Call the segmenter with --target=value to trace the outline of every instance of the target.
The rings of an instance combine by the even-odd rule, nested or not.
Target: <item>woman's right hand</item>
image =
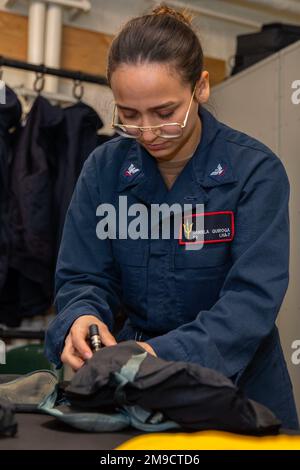
[[[83,315],[76,319],[72,325],[65,340],[65,345],[61,357],[61,361],[65,364],[67,364],[75,371],[82,367],[86,360],[92,358],[92,352],[87,341],[89,332],[89,325],[94,324],[98,325],[101,342],[104,346],[112,346],[117,344],[117,343],[114,337],[110,332],[106,324],[99,320],[99,318],[92,315]]]

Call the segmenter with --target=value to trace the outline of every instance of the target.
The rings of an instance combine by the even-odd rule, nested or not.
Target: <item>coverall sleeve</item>
[[[232,264],[225,279],[217,301],[210,310],[200,311],[194,320],[163,335],[147,340],[159,357],[168,360],[179,360],[195,362],[218,371],[229,377],[233,377],[242,372],[250,362],[261,342],[272,330],[287,288],[289,279],[289,215],[288,211],[289,193],[289,182],[284,168],[279,158],[273,154],[266,155],[251,172],[243,186],[235,213],[235,236],[231,244]]]
[[[59,366],[61,365],[60,356],[64,346],[64,340],[72,324],[80,315],[95,315],[112,330],[114,316],[120,305],[120,280],[113,259],[110,239],[100,240],[96,234],[96,226],[100,219],[96,215],[96,209],[100,203],[99,184],[97,176],[97,170],[93,153],[85,163],[76,185],[66,216],[56,268],[55,279],[55,299],[54,303],[58,314],[49,326],[46,335],[45,352],[49,360]]]

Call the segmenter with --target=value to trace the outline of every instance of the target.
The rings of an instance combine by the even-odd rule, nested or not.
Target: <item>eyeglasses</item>
[[[187,112],[184,120],[182,124],[176,122],[163,124],[154,126],[147,126],[143,127],[134,125],[127,125],[119,123],[115,123],[116,110],[117,104],[114,105],[113,117],[111,127],[115,129],[116,132],[122,136],[136,139],[142,136],[144,130],[151,130],[155,135],[165,139],[177,138],[181,136],[186,125],[191,106],[195,91],[196,85],[195,86],[191,98]]]

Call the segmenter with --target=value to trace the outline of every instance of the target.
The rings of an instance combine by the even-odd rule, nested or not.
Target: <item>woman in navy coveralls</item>
[[[90,323],[98,323],[103,346],[113,346],[121,340],[134,339],[150,353],[167,360],[190,361],[218,371],[230,378],[251,398],[269,407],[287,428],[299,428],[292,387],[275,322],[288,285],[289,247],[289,183],[282,162],[270,149],[255,139],[220,122],[202,106],[209,99],[209,73],[203,69],[203,52],[197,36],[193,30],[187,17],[166,7],[158,7],[153,13],[136,18],[125,25],[113,42],[109,53],[107,75],[116,102],[113,125],[120,136],[96,148],[84,164],[67,215],[57,264],[55,286],[57,316],[48,329],[46,337],[46,354],[50,360],[60,366],[63,361],[77,371],[92,354],[86,339]],[[119,197],[126,196],[128,207],[138,203],[150,208],[153,204],[203,205],[204,239],[201,249],[185,249],[198,239],[189,237],[192,224],[197,216],[194,210],[189,221],[183,220],[183,235],[179,238],[119,238],[118,227],[116,237],[100,239],[95,230],[100,219],[96,212],[99,205],[108,203],[115,207],[117,218],[120,214]],[[113,335],[114,318],[122,306],[126,319],[125,324],[117,336]],[[176,163],[180,171],[168,185],[168,162]]]

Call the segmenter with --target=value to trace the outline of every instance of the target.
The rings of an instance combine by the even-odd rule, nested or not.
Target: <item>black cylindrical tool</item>
[[[95,324],[93,324],[89,326],[89,337],[91,345],[92,351],[94,352],[98,351],[101,347],[101,340],[100,338],[98,326]]]

